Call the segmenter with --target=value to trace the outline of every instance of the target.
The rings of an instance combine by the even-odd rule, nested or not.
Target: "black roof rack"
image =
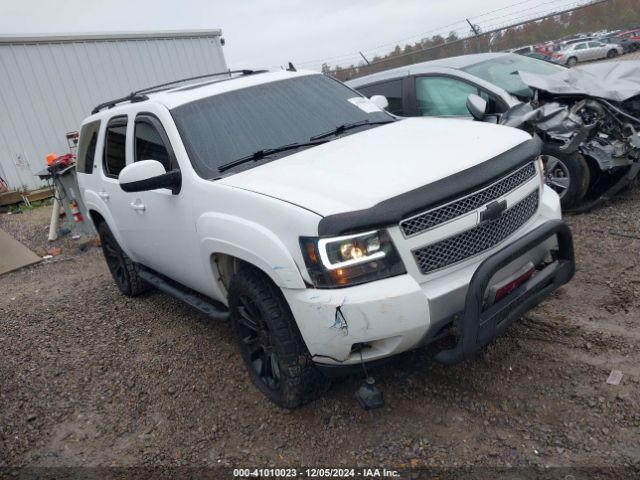
[[[135,91],[126,96],[105,102],[98,105],[91,111],[91,115],[97,113],[101,110],[107,108],[111,108],[118,104],[126,102],[137,102],[144,101],[148,99],[147,93],[153,93],[184,82],[212,77],[216,76],[236,74],[249,75],[267,72],[267,70],[254,70],[245,69],[241,70],[231,70],[185,78],[145,88],[140,90]]]

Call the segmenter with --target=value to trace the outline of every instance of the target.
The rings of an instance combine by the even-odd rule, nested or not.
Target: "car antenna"
[[[288,62],[288,68],[286,70],[288,71],[295,72],[297,71],[292,62]]]

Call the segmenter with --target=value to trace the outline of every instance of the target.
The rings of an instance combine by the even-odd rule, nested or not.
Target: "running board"
[[[175,283],[167,280],[158,275],[147,270],[140,269],[137,274],[140,278],[154,287],[180,300],[213,319],[225,321],[229,320],[229,312],[220,308],[212,303],[205,300],[200,294],[192,293],[183,288],[178,287]]]

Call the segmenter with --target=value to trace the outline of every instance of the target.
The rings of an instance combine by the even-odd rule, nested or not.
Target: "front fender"
[[[297,289],[307,288],[292,256],[284,244],[274,233],[257,223],[240,217],[219,213],[207,213],[199,217],[196,224],[197,231],[200,236],[201,247],[204,258],[210,258],[212,254],[220,253],[232,256],[245,261],[264,271],[280,288]]]

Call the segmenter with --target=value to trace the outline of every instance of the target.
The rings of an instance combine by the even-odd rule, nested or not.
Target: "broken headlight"
[[[300,243],[305,263],[312,281],[317,288],[324,288],[350,286],[406,273],[404,266],[396,249],[387,231],[383,230],[359,234],[328,238],[306,237],[300,237]]]

